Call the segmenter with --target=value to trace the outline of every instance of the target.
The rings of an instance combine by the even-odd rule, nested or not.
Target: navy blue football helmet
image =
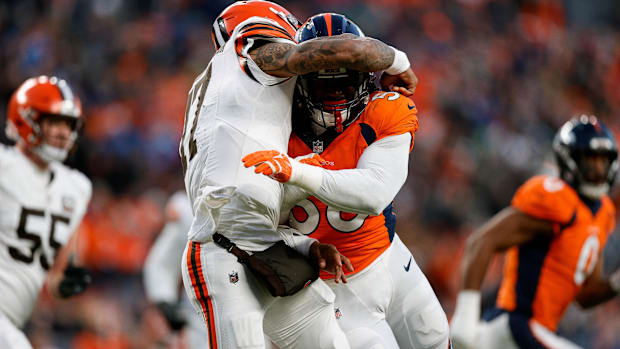
[[[556,135],[553,144],[553,148],[560,171],[561,178],[573,187],[581,194],[590,199],[598,199],[608,193],[615,180],[619,166],[618,159],[618,147],[613,134],[607,127],[594,116],[581,115],[570,120],[563,125]],[[595,172],[588,163],[586,156],[600,155],[607,159],[606,169],[601,178],[595,178],[591,174]]]
[[[303,75],[298,78],[297,85],[297,100],[302,110],[313,122],[323,130],[334,126],[337,132],[341,132],[359,116],[368,102],[368,97],[373,86],[374,74],[341,68],[330,70],[323,70]],[[341,35],[347,33],[363,37],[364,35],[360,27],[343,15],[334,13],[322,13],[311,17],[299,28],[296,34],[296,41],[300,43],[320,37]]]

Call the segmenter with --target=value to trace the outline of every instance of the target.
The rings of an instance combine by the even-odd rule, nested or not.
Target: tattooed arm
[[[339,36],[322,37],[307,41],[297,45],[285,43],[268,43],[251,50],[249,54],[262,71],[270,75],[280,77],[286,77],[305,74],[323,69],[346,68],[361,71],[375,71],[384,70],[391,66],[394,61],[395,54],[392,48],[378,40],[366,37],[360,37],[349,34],[337,35]],[[394,76],[396,81],[391,83],[395,86],[392,90],[408,95],[412,95],[418,80],[410,67],[404,72]]]

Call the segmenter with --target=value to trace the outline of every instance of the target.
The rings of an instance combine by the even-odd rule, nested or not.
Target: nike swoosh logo
[[[404,269],[407,273],[409,271],[412,259],[412,258],[411,256],[408,263],[405,267],[404,265]]]
[[[412,110],[416,108],[416,107],[414,104],[413,106],[409,105],[408,106],[409,110]]]

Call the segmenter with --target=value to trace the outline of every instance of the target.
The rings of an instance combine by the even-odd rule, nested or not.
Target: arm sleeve
[[[280,214],[280,219],[279,223],[284,225],[288,221],[289,215],[290,210],[300,201],[308,197],[310,195],[303,189],[295,185],[285,184],[283,186],[283,200],[281,205]]]
[[[408,162],[409,150],[412,137],[410,132],[398,135],[385,137],[371,144],[362,154],[355,169],[337,170],[327,170],[309,166],[311,171],[321,171],[316,174],[322,178],[320,188],[304,187],[303,183],[298,184],[328,205],[343,211],[361,214],[378,215],[385,209],[394,198],[406,180],[408,171]]]

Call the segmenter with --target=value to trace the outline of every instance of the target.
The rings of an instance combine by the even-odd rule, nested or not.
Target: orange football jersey
[[[331,170],[354,169],[364,150],[372,143],[386,137],[410,132],[412,136],[410,151],[413,146],[414,134],[418,128],[417,109],[412,100],[395,92],[376,92],[370,95],[370,101],[358,118],[324,148],[322,141],[312,141],[312,148],[294,133],[290,137],[288,154],[292,157],[309,154],[314,151],[320,154],[327,164],[322,167]],[[308,234],[324,243],[334,244],[340,252],[350,259],[356,272],[365,268],[388,248],[393,238],[396,218],[392,210],[392,203],[379,216],[373,216],[344,212],[329,207],[315,197],[311,196],[293,208],[289,217],[289,224],[303,233]],[[321,272],[321,277],[325,279],[334,278],[331,274]]]
[[[560,320],[568,305],[573,301],[580,290],[583,283],[591,273],[615,224],[615,207],[607,196],[589,206],[580,198],[575,190],[560,179],[547,176],[535,176],[520,187],[513,199],[512,206],[533,217],[556,222],[555,236],[551,237],[541,237],[524,245],[513,247],[508,250],[504,266],[503,278],[497,301],[497,307],[504,310],[518,312],[529,316],[550,330],[555,331]]]

